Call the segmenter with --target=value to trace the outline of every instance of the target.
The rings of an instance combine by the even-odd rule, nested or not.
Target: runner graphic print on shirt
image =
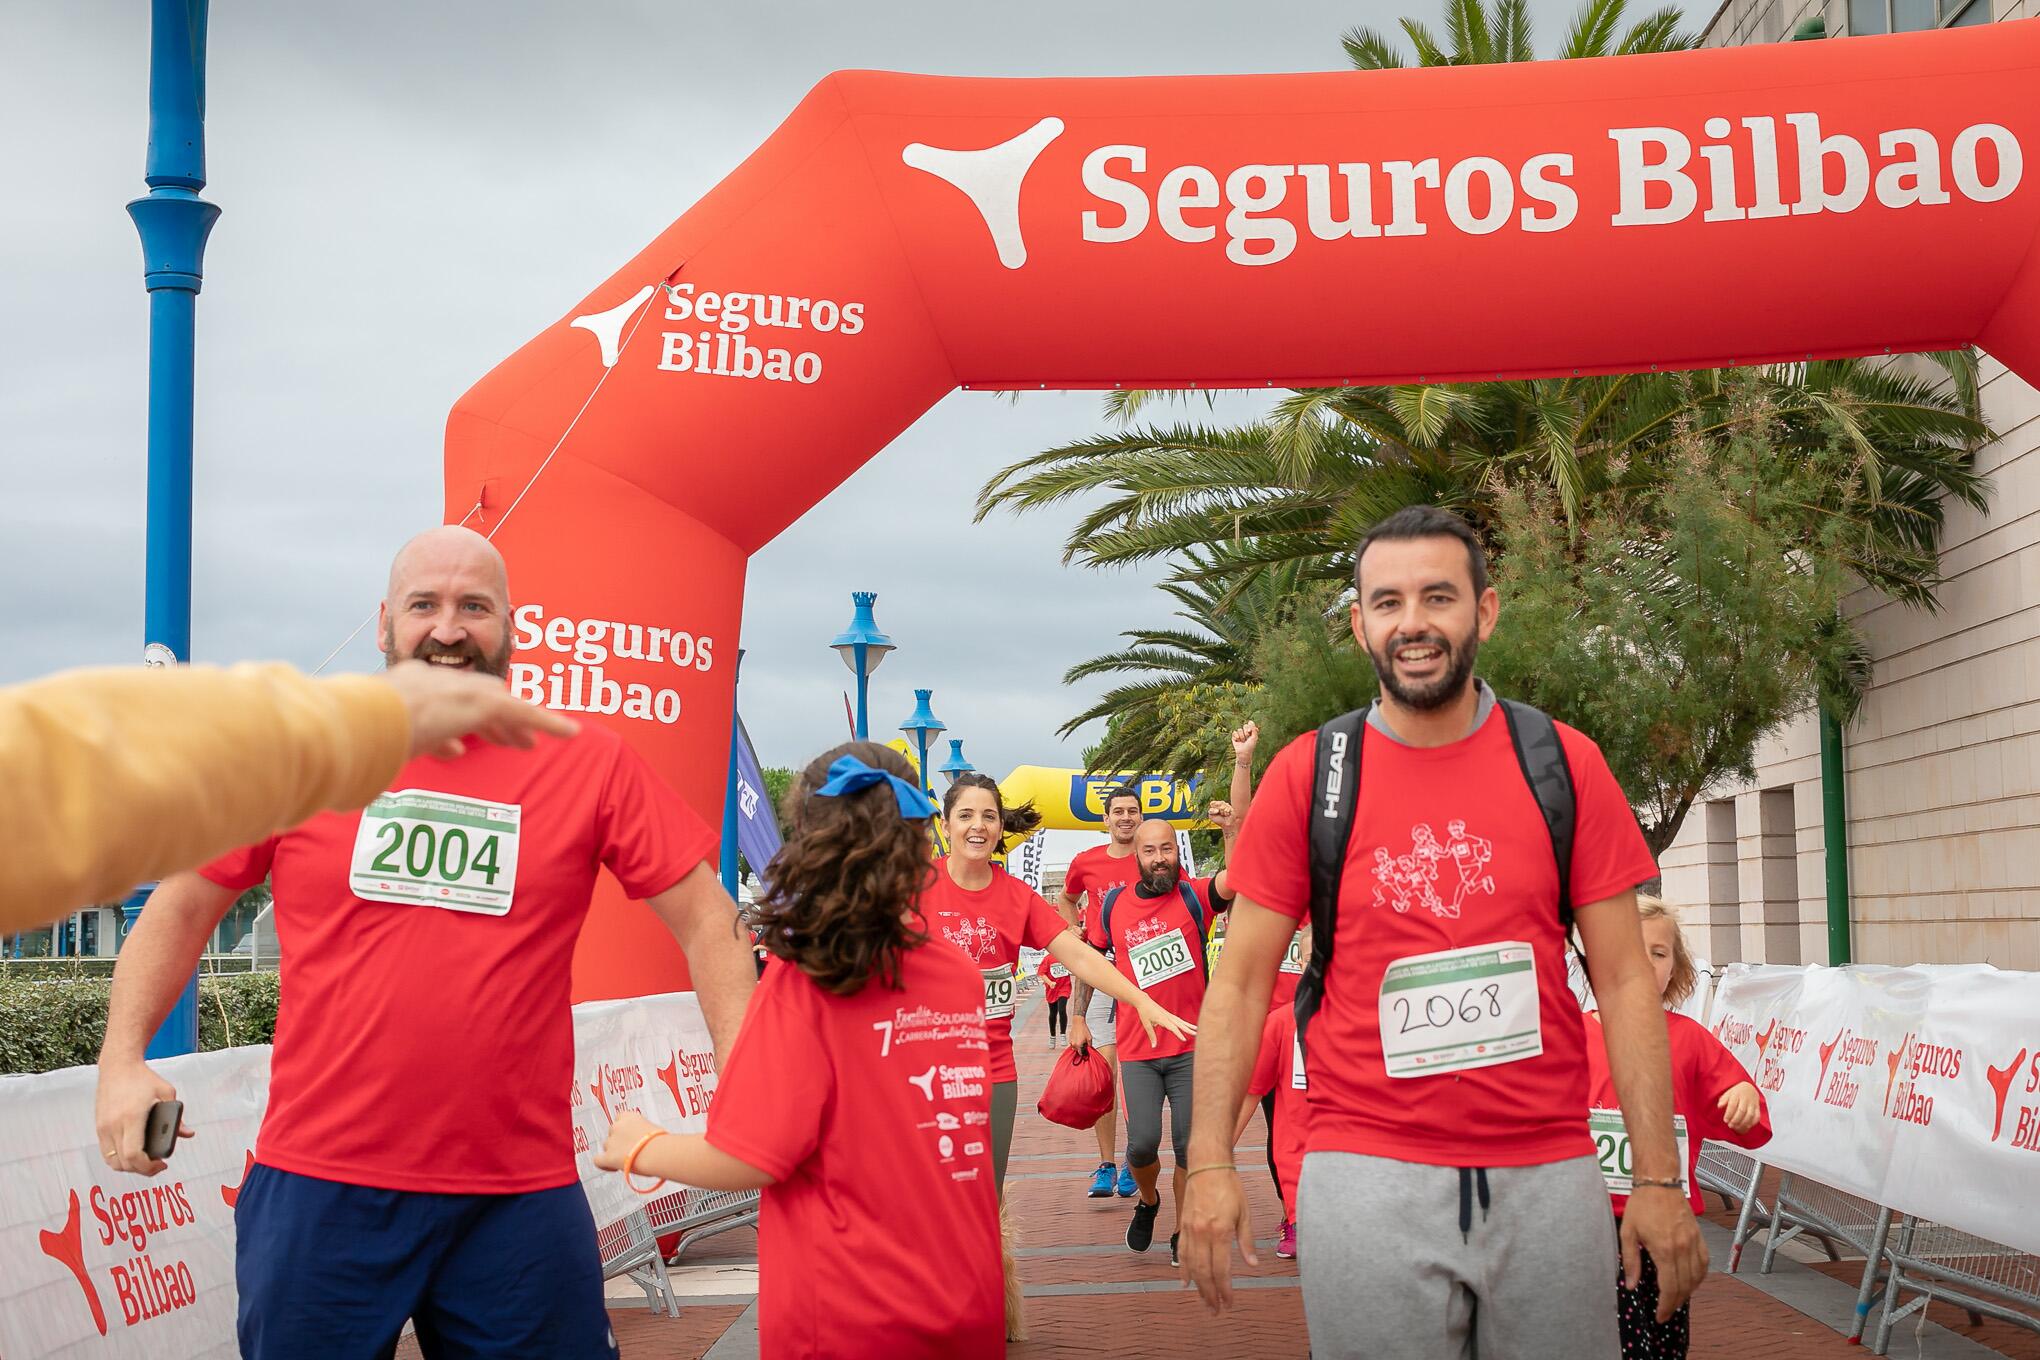
[[[1411,829],[1411,852],[1393,857],[1387,848],[1378,846],[1373,851],[1374,903],[1405,914],[1419,905],[1441,918],[1458,920],[1469,897],[1496,893],[1495,880],[1487,871],[1494,855],[1492,841],[1468,832],[1465,820],[1453,819],[1447,823],[1448,841],[1441,843],[1429,823],[1419,823]],[[1441,864],[1449,861],[1452,867],[1444,876],[1444,888],[1452,894],[1448,900],[1440,895]]]

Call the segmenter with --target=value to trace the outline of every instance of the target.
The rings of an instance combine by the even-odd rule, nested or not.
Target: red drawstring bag
[[[1038,1104],[1039,1113],[1051,1122],[1077,1129],[1088,1129],[1115,1106],[1111,1065],[1094,1047],[1064,1049],[1046,1083]]]

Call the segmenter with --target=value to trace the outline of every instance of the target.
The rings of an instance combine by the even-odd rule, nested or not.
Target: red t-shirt
[[[1760,1148],[1773,1137],[1766,1104],[1759,1090],[1760,1112],[1758,1122],[1739,1135],[1726,1126],[1717,1103],[1722,1094],[1741,1083],[1755,1083],[1734,1055],[1701,1024],[1682,1014],[1666,1012],[1672,1074],[1673,1114],[1686,1117],[1688,1140],[1685,1174],[1694,1213],[1704,1211],[1696,1178],[1697,1163],[1702,1141],[1708,1138],[1746,1148]],[[1586,1028],[1590,1108],[1619,1109],[1599,1012],[1588,1012]],[[1610,1194],[1615,1214],[1620,1215],[1626,1204],[1626,1196]]]
[[[1288,1219],[1295,1221],[1296,1190],[1307,1145],[1309,1110],[1304,1073],[1297,1044],[1294,1010],[1280,1007],[1270,1012],[1264,1024],[1259,1052],[1249,1080],[1249,1094],[1256,1099],[1275,1093],[1275,1139],[1272,1151],[1276,1173]]]
[[[1116,968],[1165,1009],[1194,1025],[1206,990],[1204,947],[1220,906],[1229,908],[1230,900],[1215,905],[1211,892],[1212,879],[1185,879],[1205,908],[1202,931],[1177,889],[1155,898],[1144,897],[1135,883],[1118,894],[1112,909],[1110,942],[1106,938],[1101,914],[1094,912],[1088,920],[1086,941],[1101,951],[1111,948]],[[1152,1044],[1133,1007],[1118,1006],[1116,1033],[1120,1061],[1141,1061],[1168,1057],[1194,1050],[1194,1036],[1186,1039],[1161,1030]]]
[[[775,1177],[761,1195],[759,1354],[775,1357],[939,1357],[1004,1355],[1004,1306],[997,1197],[990,1152],[990,1086],[981,975],[953,950],[932,941],[903,956],[899,991],[871,982],[852,997],[831,996],[793,965],[772,959],[751,1001],[708,1113],[707,1142]]]
[[[1050,1003],[1069,997],[1073,990],[1073,978],[1066,966],[1051,957],[1043,959],[1038,968],[1038,975],[1044,983],[1044,999]]]
[[[1326,999],[1309,1028],[1311,1150],[1345,1151],[1433,1165],[1500,1166],[1540,1164],[1588,1154],[1593,1148],[1582,1120],[1587,1068],[1579,1007],[1566,982],[1555,870],[1546,824],[1517,763],[1504,714],[1498,707],[1478,731],[1448,746],[1414,749],[1367,726]],[[1314,731],[1289,744],[1270,765],[1232,852],[1229,881],[1235,893],[1299,921],[1309,918],[1308,823],[1316,739]],[[1594,743],[1562,724],[1559,728],[1578,799],[1571,883],[1575,905],[1603,901],[1654,877],[1657,870],[1628,804]],[[1390,1077],[1384,1047],[1384,1011],[1404,1071],[1422,1067],[1427,1042],[1464,1036],[1483,1040],[1475,1060],[1496,1064]],[[1528,945],[1469,960],[1410,962],[1427,954],[1505,944]],[[1495,1062],[1529,1035],[1541,1035],[1541,1054]],[[1533,1001],[1537,1024],[1525,1025]]]
[[[616,734],[585,724],[576,739],[519,750],[473,742],[459,759],[414,758],[367,813],[328,813],[202,868],[205,878],[238,892],[272,877],[282,974],[267,1107],[256,1159],[274,1169],[360,1186],[435,1193],[515,1193],[573,1184],[577,1180],[567,1093],[572,1082],[571,959],[599,868],[609,868],[633,899],[664,893],[716,850],[703,821]],[[416,884],[407,877],[406,856],[425,871],[465,870],[459,885]],[[407,789],[455,797],[398,805],[415,816],[400,822],[384,815]],[[465,896],[469,910],[378,899],[410,893],[437,901]]]
[[[1062,917],[1024,882],[994,865],[990,885],[976,892],[965,890],[952,880],[945,861],[938,861],[933,880],[918,902],[931,934],[957,947],[981,971],[993,1083],[1018,1080],[1011,1039],[1012,1018],[1017,1004],[1017,968],[1020,948],[1043,949],[1069,927]]]
[[[1106,892],[1116,886],[1133,884],[1139,877],[1138,857],[1129,846],[1127,855],[1114,857],[1109,844],[1085,849],[1072,858],[1065,874],[1064,893],[1079,900],[1079,928],[1085,929],[1099,907]]]

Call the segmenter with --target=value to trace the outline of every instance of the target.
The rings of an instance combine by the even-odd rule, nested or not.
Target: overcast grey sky
[[[447,409],[474,380],[581,298],[744,158],[830,69],[872,67],[969,76],[1168,74],[1337,69],[1344,27],[1439,15],[1439,0],[1259,3],[1236,0],[1047,0],[996,6],[946,0],[709,4],[564,0],[351,0],[347,5],[219,4],[211,13],[207,198],[225,210],[209,246],[199,324],[193,649],[206,662],[274,656],[313,667],[372,610],[393,548],[439,515],[441,438]],[[0,681],[75,664],[135,662],[142,646],[146,321],[137,239],[121,205],[143,192],[148,26],[146,0],[5,0],[0,7]],[[1163,612],[1152,572],[1103,575],[1061,568],[1058,548],[1075,511],[970,525],[975,490],[996,467],[1103,427],[1096,394],[1043,394],[1016,403],[955,393],[753,561],[747,600],[742,708],[766,763],[796,763],[840,736],[846,672],[824,646],[850,616],[849,589],[879,590],[879,621],[901,646],[875,677],[872,726],[891,734],[921,685],[980,768],[1076,762],[1082,743],[1054,733],[1094,692],[1061,687],[1062,671]],[[1541,52],[1555,46],[1573,7],[1564,0],[1531,0]],[[990,606],[1005,629],[997,645],[947,622]],[[366,632],[333,667],[369,670],[380,658]],[[948,550],[969,544],[970,582],[957,581]],[[902,532],[925,546],[910,561]]]

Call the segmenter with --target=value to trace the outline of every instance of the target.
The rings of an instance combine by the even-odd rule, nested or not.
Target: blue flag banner
[[[764,884],[766,869],[783,842],[762,771],[747,731],[739,718],[737,724],[735,757],[736,765],[736,795],[738,802],[738,846],[753,874]]]

